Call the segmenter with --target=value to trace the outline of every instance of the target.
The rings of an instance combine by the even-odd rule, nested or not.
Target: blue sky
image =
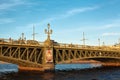
[[[8,38],[10,37],[14,39],[18,39],[21,35],[21,33],[25,33],[26,38],[28,39],[32,39],[32,33],[33,25],[35,26],[35,30],[37,34],[35,39],[43,42],[46,38],[46,35],[43,30],[47,28],[47,24],[50,23],[52,30],[53,28],[53,33],[51,37],[53,39],[58,42],[63,43],[83,44],[82,43],[82,41],[80,41],[82,38],[82,34],[84,31],[86,39],[88,39],[86,42],[87,45],[98,45],[98,38],[100,38],[101,42],[105,42],[106,45],[111,45],[117,42],[120,37],[120,0],[0,0],[0,38]]]

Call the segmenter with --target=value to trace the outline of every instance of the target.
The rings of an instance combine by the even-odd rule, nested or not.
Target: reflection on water
[[[7,72],[7,73],[10,72],[18,72],[18,66],[14,64],[0,64],[0,72],[4,73]]]
[[[85,69],[90,68],[99,67],[102,65],[100,64],[60,64],[56,65],[55,69],[58,70],[69,70],[76,69],[74,70]]]
[[[66,64],[62,65],[58,64],[60,65],[56,65],[56,69],[58,69],[54,72],[22,72],[18,71],[20,72],[6,73],[8,72],[4,73],[0,73],[0,80],[120,80],[120,67],[106,67],[92,68],[94,66],[95,67],[96,67],[96,65],[90,64],[81,64],[83,65],[77,64]],[[82,69],[86,67],[88,69]],[[64,70],[69,69],[66,71]],[[91,65],[92,67],[90,67]],[[1,67],[0,69],[1,71]],[[78,69],[75,69],[76,68]],[[70,70],[71,69],[73,70]]]

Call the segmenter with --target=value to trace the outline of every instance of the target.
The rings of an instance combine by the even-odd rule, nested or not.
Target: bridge
[[[20,39],[16,40],[10,38],[8,39],[0,39],[0,60],[3,61],[19,65],[19,68],[25,70],[38,70],[42,71],[47,70],[53,70],[55,65],[56,64],[71,63],[72,61],[86,59],[108,59],[110,60],[115,59],[120,60],[120,48],[114,48],[102,46],[86,46],[74,44],[70,44],[58,43],[53,40],[50,39],[50,35],[52,34],[52,30],[50,28],[50,24],[48,24],[48,29],[49,30],[45,29],[45,33],[47,34],[47,39],[43,42],[39,42],[35,40],[27,40],[24,38],[24,34],[22,32],[22,37]]]

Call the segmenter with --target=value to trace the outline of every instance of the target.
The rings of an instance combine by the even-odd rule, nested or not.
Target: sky
[[[55,42],[63,43],[67,43],[78,44],[82,45],[84,43],[81,41],[83,36],[83,32],[85,33],[86,43],[86,45],[98,45],[98,38],[100,38],[100,39],[101,46],[104,41],[105,45],[112,45],[116,43],[118,43],[120,36],[120,0],[0,0],[0,38],[5,38],[7,39],[11,37],[13,39],[18,39],[21,37],[21,33],[24,33],[27,40],[28,40],[32,39],[33,27],[34,25],[35,27],[35,33],[37,33],[35,37],[35,39],[41,42],[43,42],[46,40],[47,34],[45,34],[44,30],[47,29],[47,24],[50,23],[50,26],[53,31],[52,36],[51,34],[51,39],[57,41]]]

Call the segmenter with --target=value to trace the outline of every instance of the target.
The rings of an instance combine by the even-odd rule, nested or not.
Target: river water
[[[22,72],[18,71],[17,65],[9,64],[0,64],[0,80],[120,80],[120,67],[99,67],[102,65],[96,64],[97,65],[93,64],[68,64],[56,65],[55,70],[54,72],[33,72],[35,71],[31,72]]]

